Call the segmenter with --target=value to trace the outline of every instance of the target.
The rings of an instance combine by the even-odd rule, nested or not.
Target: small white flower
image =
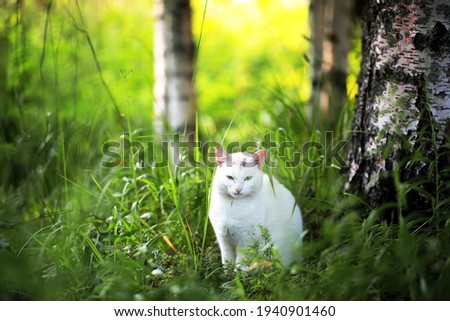
[[[135,294],[134,296],[134,300],[137,301],[144,301],[145,299],[145,297],[141,294]]]
[[[152,275],[157,276],[162,275],[163,273],[161,269],[159,268],[154,269],[151,273]]]
[[[147,246],[147,244],[146,244],[142,245],[143,246],[137,248],[138,255],[139,254],[143,254],[147,252],[148,251]]]

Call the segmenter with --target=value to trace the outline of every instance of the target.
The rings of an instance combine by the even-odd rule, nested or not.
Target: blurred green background
[[[343,192],[343,180],[337,167],[320,166],[313,168],[302,165],[294,169],[278,167],[272,171],[296,196],[302,209],[306,228],[303,261],[286,270],[275,259],[271,267],[246,273],[227,274],[223,272],[214,234],[207,220],[208,198],[213,169],[201,166],[178,169],[135,166],[141,151],[124,147],[126,143],[141,141],[143,145],[156,136],[153,129],[153,1],[37,1],[3,1],[0,10],[1,83],[0,192],[0,298],[6,300],[54,300],[229,299],[287,300],[330,299],[448,299],[450,282],[447,234],[419,236],[411,232],[406,221],[398,225],[390,225],[378,219],[377,208],[367,218],[360,215],[365,202]],[[193,40],[199,47],[195,83],[198,95],[198,134],[205,141],[261,141],[267,132],[278,142],[289,140],[299,143],[288,149],[287,153],[299,151],[304,141],[324,141],[324,132],[309,120],[308,100],[311,93],[308,1],[241,1],[225,0],[209,1],[204,19],[205,1],[193,0]],[[343,139],[349,130],[360,57],[359,46],[357,40],[349,57],[348,102],[335,131],[335,139]],[[129,166],[101,167],[103,144],[116,140],[129,160]],[[273,155],[274,159],[283,160],[281,155]]]

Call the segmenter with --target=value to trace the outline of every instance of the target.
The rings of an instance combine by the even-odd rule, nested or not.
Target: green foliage
[[[193,33],[198,37],[202,31],[202,40],[197,61],[196,87],[197,85],[201,120],[200,129],[210,138],[222,138],[229,122],[235,115],[234,130],[228,133],[228,139],[239,141],[253,139],[249,134],[261,130],[253,120],[262,125],[274,126],[271,110],[281,110],[279,104],[274,106],[272,91],[276,88],[282,88],[285,93],[289,93],[303,101],[307,100],[311,91],[306,57],[309,48],[308,7],[307,2],[271,1],[264,0],[235,2],[227,0],[223,1],[208,1],[206,11],[206,18],[202,19],[205,1],[196,0],[192,2],[194,10]]]
[[[242,4],[232,16],[226,0],[218,7],[208,8],[197,71],[200,107],[198,135],[207,140],[228,143],[234,141],[259,141],[264,148],[266,134],[278,145],[287,141],[295,144],[271,150],[270,158],[279,165],[265,170],[281,180],[296,196],[304,217],[305,234],[301,261],[288,268],[281,267],[276,253],[268,246],[262,252],[254,249],[249,271],[223,269],[214,234],[208,223],[209,192],[213,169],[203,165],[172,168],[150,166],[149,159],[163,160],[165,153],[161,139],[152,135],[150,110],[152,77],[150,9],[145,1],[128,4],[117,1],[87,2],[54,2],[50,10],[32,3],[25,10],[9,5],[2,11],[8,18],[1,32],[9,37],[1,44],[9,58],[3,71],[9,74],[7,88],[1,88],[2,111],[0,145],[0,299],[114,300],[345,300],[450,299],[450,248],[448,168],[439,164],[449,156],[444,148],[434,157],[418,152],[404,162],[408,165],[427,163],[429,170],[424,177],[403,180],[399,171],[394,171],[396,201],[374,209],[368,208],[361,198],[343,192],[344,180],[337,159],[329,159],[329,136],[309,120],[306,102],[308,65],[300,56],[308,50],[303,34],[291,32],[288,20],[298,24],[298,16],[306,17],[306,5],[293,8],[278,7],[271,1],[259,1],[257,16],[240,23],[238,16],[247,10]],[[103,167],[102,147],[109,141],[120,143],[117,151],[125,157],[114,167]],[[343,109],[333,138],[335,143],[344,138],[349,126],[352,104]],[[427,199],[429,207],[416,210],[410,199],[418,193]],[[276,25],[281,28],[266,40],[258,40],[255,35]],[[382,217],[386,211],[402,212],[398,222],[389,224]],[[193,157],[185,151],[182,155],[208,163],[207,155],[195,150]],[[281,166],[295,154],[303,156],[295,167]],[[124,120],[118,124],[110,93],[116,102]],[[314,148],[307,155],[303,147],[308,141]],[[235,22],[226,26],[221,19],[230,18]],[[200,16],[194,23],[198,31]],[[195,2],[197,13],[202,4]],[[99,77],[99,66],[104,80]]]

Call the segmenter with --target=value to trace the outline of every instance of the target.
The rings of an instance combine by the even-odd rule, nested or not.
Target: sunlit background
[[[153,11],[151,1],[137,1],[129,2],[108,0],[104,1],[79,1],[80,12],[75,1],[56,1],[52,3],[51,15],[47,17],[44,2],[27,2],[24,6],[23,14],[28,26],[26,48],[18,48],[17,59],[26,59],[26,65],[21,65],[30,75],[26,82],[39,84],[46,101],[45,111],[52,113],[56,110],[87,120],[113,115],[112,99],[99,78],[98,67],[120,111],[126,114],[135,126],[152,128],[153,76]],[[193,14],[192,30],[195,44],[198,48],[195,84],[198,95],[199,116],[201,129],[207,135],[221,134],[232,118],[236,115],[236,129],[245,125],[244,133],[251,132],[254,121],[246,121],[248,114],[256,116],[261,123],[273,127],[273,114],[267,114],[268,109],[277,114],[276,96],[282,93],[294,101],[307,102],[311,92],[309,63],[310,59],[308,9],[309,1],[204,1],[196,0],[192,2]],[[349,86],[354,90],[358,61],[353,58],[353,67],[348,80]],[[95,59],[83,33],[88,31],[95,53]],[[56,87],[59,95],[53,94]],[[10,72],[13,78],[19,76]],[[36,88],[28,84],[26,88]]]

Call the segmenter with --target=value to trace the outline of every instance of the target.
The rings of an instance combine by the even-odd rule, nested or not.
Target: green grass
[[[397,183],[398,203],[388,204],[381,208],[370,209],[359,197],[342,192],[345,178],[336,167],[326,166],[308,167],[304,163],[294,168],[276,167],[271,169],[271,174],[277,176],[296,195],[304,216],[306,230],[301,262],[286,269],[281,266],[276,257],[270,256],[271,265],[254,269],[249,272],[228,272],[223,270],[214,234],[207,220],[209,189],[214,169],[203,166],[170,168],[164,167],[136,166],[140,150],[131,148],[122,150],[131,158],[116,168],[101,168],[97,149],[83,148],[85,127],[66,126],[47,130],[46,144],[58,146],[52,159],[36,157],[29,166],[36,168],[15,186],[4,184],[2,190],[2,270],[2,297],[21,299],[92,299],[115,300],[152,299],[280,300],[325,300],[448,299],[450,294],[447,285],[450,281],[449,254],[448,201],[441,198],[448,190],[445,171],[430,173],[430,179],[438,178],[439,189],[425,195],[433,206],[418,213],[408,213],[408,193],[424,185],[413,181]],[[295,130],[305,118],[291,115],[292,109],[286,108],[278,119],[286,119],[290,123],[280,123],[273,135],[276,141],[321,141],[325,136],[317,130],[300,132]],[[381,218],[385,210],[398,212],[399,207],[402,213],[398,223],[388,223]],[[129,141],[147,141],[153,137],[130,129]],[[282,165],[285,156],[302,149],[296,144],[281,155],[271,154]],[[101,137],[101,124],[93,122],[89,130]],[[37,166],[42,163],[55,163],[55,168]],[[202,160],[205,156],[195,151],[195,158]],[[31,153],[26,148],[15,153]],[[86,160],[77,164],[73,158]]]
[[[254,50],[249,79],[266,79],[268,83],[245,82],[244,90],[234,88],[230,95],[230,81],[220,87],[220,81],[214,82],[214,88],[221,88],[229,103],[239,107],[217,107],[221,89],[199,92],[199,100],[203,105],[197,121],[197,140],[220,142],[226,145],[234,141],[256,141],[265,146],[264,139],[269,134],[279,147],[282,142],[295,142],[283,149],[271,149],[270,157],[278,166],[265,169],[270,175],[275,175],[296,197],[304,217],[304,244],[302,249],[302,261],[286,269],[279,264],[276,253],[253,253],[255,260],[272,262],[247,272],[224,270],[212,227],[208,223],[209,192],[214,169],[208,166],[150,167],[136,166],[143,155],[161,161],[164,159],[161,138],[154,135],[146,102],[151,101],[141,48],[147,54],[146,44],[125,35],[116,38],[126,50],[119,50],[114,41],[102,42],[100,26],[93,23],[95,9],[83,14],[91,34],[91,47],[84,43],[86,37],[63,21],[68,16],[56,10],[48,27],[47,53],[41,65],[42,39],[35,43],[45,23],[45,14],[29,16],[28,24],[42,27],[37,31],[27,30],[23,40],[15,42],[11,34],[10,86],[1,93],[3,102],[0,134],[0,299],[32,300],[450,300],[450,207],[448,149],[438,149],[434,155],[424,155],[420,147],[398,166],[411,166],[422,162],[429,170],[424,176],[403,180],[399,168],[391,174],[395,183],[396,199],[378,208],[370,208],[361,196],[344,192],[345,176],[336,160],[328,167],[329,135],[311,121],[303,98],[285,83],[269,81],[270,71],[278,68],[262,50]],[[334,130],[334,142],[347,138],[352,117],[352,101],[343,110]],[[120,143],[115,151],[127,155],[115,168],[100,165],[112,160],[102,154],[104,144],[111,141]],[[309,160],[290,168],[282,165],[300,151],[307,142],[323,149],[312,149]],[[200,57],[198,71],[201,86],[216,76],[208,61]],[[195,149],[182,157],[190,157],[204,164],[211,163],[203,150]],[[221,50],[223,59],[234,52],[222,44],[204,48],[206,53]],[[124,121],[118,125],[111,94],[120,106]],[[118,17],[104,13],[104,23],[117,23]],[[433,145],[437,137],[424,136],[424,143]],[[308,66],[301,64],[295,70],[308,74]],[[119,62],[106,59],[112,49]],[[425,206],[417,208],[414,202],[419,196]],[[100,63],[104,79],[99,81],[97,70]],[[397,218],[393,223],[385,220],[387,213]],[[73,4],[61,9],[77,13]],[[94,46],[98,53],[94,62],[91,50]],[[150,153],[148,142],[154,142],[154,153]],[[102,81],[112,85],[106,91]],[[212,41],[206,32],[203,41]],[[345,160],[345,148],[339,152]]]

